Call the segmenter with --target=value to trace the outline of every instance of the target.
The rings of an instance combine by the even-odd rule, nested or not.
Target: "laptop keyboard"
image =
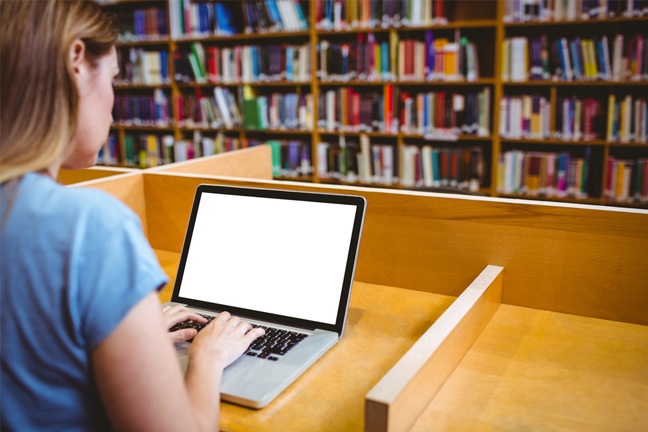
[[[271,327],[252,325],[253,328],[262,327],[265,332],[264,336],[260,337],[255,340],[244,354],[248,356],[255,357],[272,361],[277,361],[308,336],[307,334],[300,333]],[[179,323],[173,326],[169,331],[172,332],[187,328],[194,328],[199,332],[216,317],[212,316],[199,314],[208,320],[206,323],[200,323],[190,320]]]

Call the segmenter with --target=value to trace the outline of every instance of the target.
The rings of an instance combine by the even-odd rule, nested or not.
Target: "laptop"
[[[221,383],[221,396],[223,400],[258,409],[267,405],[343,337],[367,201],[362,196],[212,185],[199,185],[195,195],[170,305],[180,304],[212,321],[223,310],[267,331],[266,335],[253,343],[246,353],[225,369]],[[175,345],[182,368],[186,371],[189,341]],[[185,321],[172,330],[189,326],[200,329],[205,325]]]

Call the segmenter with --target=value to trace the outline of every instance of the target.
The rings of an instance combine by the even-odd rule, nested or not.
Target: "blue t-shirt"
[[[116,327],[132,307],[148,294],[168,281],[143,233],[139,218],[120,201],[101,191],[89,189],[65,188],[43,175],[31,173],[23,177],[0,235],[1,397],[0,404],[1,430],[6,431],[48,430],[77,431],[96,430],[105,418],[91,368],[91,353]],[[1,188],[0,214],[4,216],[11,198],[6,185]]]

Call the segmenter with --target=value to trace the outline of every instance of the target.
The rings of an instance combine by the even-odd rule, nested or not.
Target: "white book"
[[[214,87],[214,93],[218,106],[221,116],[227,128],[232,128],[233,126],[232,118],[227,103],[225,96],[221,87]]]
[[[623,34],[618,34],[615,38],[614,45],[613,58],[612,81],[620,81],[623,79],[622,74],[622,57],[624,38]]]
[[[501,137],[505,138],[509,138],[509,131],[507,126],[509,119],[509,114],[508,110],[510,99],[505,96],[500,99],[499,107],[500,111],[499,118],[499,133]]]
[[[327,152],[329,147],[329,143],[321,142],[317,144],[317,169],[318,177],[324,179],[329,178],[328,172],[327,161],[328,163]]]
[[[320,74],[320,80],[324,81],[328,80],[327,63],[327,54],[329,47],[329,41],[322,41],[320,44],[320,66],[321,68],[319,72]]]
[[[632,95],[627,95],[624,102],[626,108],[625,123],[624,127],[625,131],[626,142],[631,142],[634,138],[632,128],[631,129],[633,115],[632,110],[633,106],[632,101]]]
[[[511,81],[516,82],[528,81],[527,54],[528,49],[527,47],[528,41],[526,37],[516,37],[511,40],[511,57],[512,61],[511,70]]]
[[[611,65],[610,60],[608,43],[607,36],[604,35],[603,37],[602,35],[603,52],[605,69],[605,73],[603,77],[604,80],[611,80],[612,76],[611,75]]]
[[[334,131],[336,126],[335,115],[336,108],[335,99],[336,96],[335,91],[331,90],[326,93],[326,127],[327,131]]]
[[[510,107],[509,105],[510,113],[509,112],[510,120],[510,124],[509,137],[514,139],[518,139],[522,138],[522,99],[518,97],[514,97],[510,99]]]
[[[574,115],[573,138],[574,141],[580,141],[582,138],[581,128],[582,108],[582,102],[577,99],[574,104]]]
[[[542,118],[542,122],[543,138],[547,139],[551,138],[551,104],[543,96],[540,100]]]
[[[424,186],[428,187],[432,187],[433,181],[432,166],[432,162],[431,158],[432,152],[431,146],[425,144],[422,148],[423,172]]]
[[[393,154],[394,148],[390,145],[384,145],[380,147],[380,151],[382,155],[382,160],[383,164],[382,169],[382,179],[384,184],[390,185],[394,183],[393,166],[394,159]]]

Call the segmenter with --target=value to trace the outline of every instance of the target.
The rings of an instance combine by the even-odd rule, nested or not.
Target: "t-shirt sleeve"
[[[87,347],[92,350],[114,330],[131,308],[152,291],[161,288],[168,280],[142,230],[139,218],[121,203],[117,203],[117,211],[101,211],[93,217],[89,217],[87,226],[82,227],[77,244],[78,303],[78,314],[80,321],[81,335]]]

